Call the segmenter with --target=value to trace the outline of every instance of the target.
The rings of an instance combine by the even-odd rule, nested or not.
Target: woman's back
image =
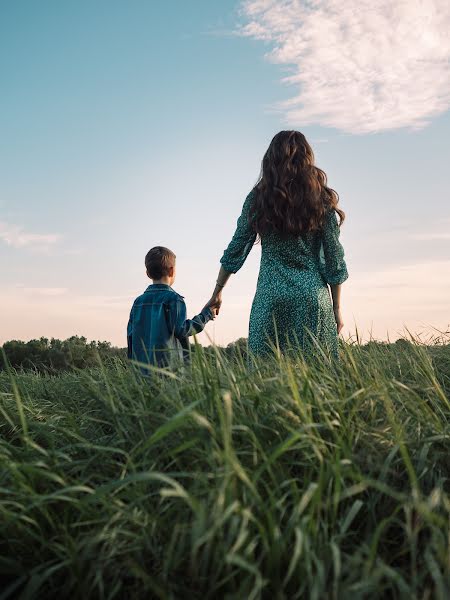
[[[250,318],[249,348],[257,354],[265,353],[275,340],[282,350],[291,342],[298,343],[306,351],[311,335],[336,355],[338,345],[337,330],[343,328],[339,310],[340,285],[348,276],[343,249],[339,241],[340,226],[345,216],[339,207],[337,193],[328,187],[325,173],[314,164],[314,154],[302,133],[294,131],[282,131],[275,136],[264,156],[260,180],[245,200],[233,238],[221,258],[222,267],[215,292],[216,298],[231,273],[235,273],[241,268],[258,236],[262,245],[261,266]],[[332,288],[333,302],[332,306],[328,285]],[[220,306],[220,302],[213,301],[211,305]]]
[[[322,343],[326,344],[330,352],[337,354],[336,328],[327,284],[335,285],[343,282],[348,276],[343,249],[339,241],[339,227],[334,210],[327,211],[322,228],[299,236],[287,235],[271,232],[261,236],[262,253],[256,293],[253,301],[249,329],[249,347],[256,354],[264,354],[269,350],[270,340],[277,339],[282,348],[291,343],[299,344],[306,352],[308,345],[308,330]],[[235,273],[241,268],[256,239],[256,235],[251,224],[251,209],[255,194],[253,189],[246,199],[233,237],[221,259],[222,268],[231,273]]]
[[[326,284],[332,285],[343,282],[348,276],[345,262],[343,249],[339,241],[340,231],[334,210],[330,210],[326,214],[322,227],[315,231],[311,231],[301,236],[284,235],[274,232],[268,233],[261,236],[262,251],[260,272],[265,274],[266,270],[274,269],[279,272],[287,273],[292,270],[300,273],[306,270],[319,273]],[[238,220],[235,233],[229,245],[221,258],[221,264],[229,273],[236,273],[242,266],[256,239],[256,234],[251,225],[251,209],[255,196],[255,190],[251,190],[244,203],[241,215]]]
[[[276,233],[267,234],[261,237],[262,252],[261,263],[262,270],[267,265],[278,265],[279,269],[287,274],[291,270],[301,273],[305,271],[315,272],[321,276],[325,283],[332,285],[343,281],[347,275],[343,249],[339,241],[339,230],[334,211],[330,211],[327,215],[322,228],[297,237],[293,236],[281,236]]]

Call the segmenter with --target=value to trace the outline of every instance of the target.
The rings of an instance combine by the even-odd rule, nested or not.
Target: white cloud
[[[267,57],[270,61],[289,67],[293,73],[282,80],[298,89],[292,98],[277,105],[284,112],[288,123],[298,127],[315,124],[336,128],[349,133],[367,133],[400,128],[422,128],[435,116],[447,110],[450,104],[450,3],[445,0],[317,0],[247,0],[242,3],[241,12],[245,22],[237,31],[242,35],[261,40],[271,44],[272,48]]]
[[[35,249],[44,249],[55,244],[61,240],[61,234],[40,234],[28,232],[21,226],[0,221],[0,239],[6,244],[15,248],[29,247]]]

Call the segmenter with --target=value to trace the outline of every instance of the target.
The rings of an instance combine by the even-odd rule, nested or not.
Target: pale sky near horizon
[[[158,243],[172,248],[178,256],[176,290],[185,296],[190,316],[200,311],[212,292],[222,253],[231,237],[245,197],[258,178],[261,158],[275,132],[291,127],[303,131],[313,146],[318,166],[325,170],[347,216],[341,232],[350,277],[343,287],[344,338],[353,333],[356,325],[363,338],[394,339],[407,327],[413,333],[450,330],[450,207],[448,185],[450,122],[450,5],[445,0],[363,0],[286,0],[165,2],[104,0],[24,1],[0,5],[0,340],[81,335],[123,346],[130,305],[148,284],[143,265],[146,250]],[[259,246],[254,247],[245,265],[226,287],[222,313],[200,338],[223,344],[245,335],[259,267]]]

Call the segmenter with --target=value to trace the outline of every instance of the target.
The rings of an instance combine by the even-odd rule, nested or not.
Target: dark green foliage
[[[340,364],[302,362],[278,357],[268,362],[247,364],[244,347],[225,351],[197,348],[185,373],[165,374],[155,371],[149,380],[143,380],[123,361],[51,377],[35,373],[1,372],[0,376],[0,575],[3,581],[2,598],[34,598],[289,599],[446,598],[450,597],[450,345],[428,347],[412,342],[396,344],[343,345]]]
[[[10,365],[17,369],[29,369],[41,372],[53,373],[75,369],[92,367],[98,365],[99,358],[103,361],[115,358],[126,358],[125,350],[113,347],[109,342],[88,342],[85,337],[73,336],[63,341],[53,338],[49,340],[43,337],[26,342],[15,340],[9,341],[3,344],[3,348]],[[0,370],[5,368],[4,362],[0,360]]]

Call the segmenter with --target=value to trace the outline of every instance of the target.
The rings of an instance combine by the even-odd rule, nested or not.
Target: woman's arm
[[[206,306],[216,310],[216,314],[219,314],[220,309],[222,302],[222,291],[226,284],[232,273],[225,270],[223,266],[221,266],[219,272],[214,290],[212,295]]]
[[[235,273],[241,268],[245,261],[255,242],[256,237],[256,233],[251,226],[249,220],[250,207],[254,197],[254,189],[248,195],[244,203],[241,214],[238,220],[235,232],[220,261],[221,266],[213,293],[209,301],[206,306],[216,310],[218,315],[222,301],[222,291],[228,280],[231,274]]]
[[[338,335],[344,326],[342,316],[340,310],[340,306],[341,292],[342,284],[337,284],[335,285],[330,285],[333,305],[333,309],[337,328]]]
[[[340,232],[340,228],[337,221],[335,211],[333,210],[328,213],[325,220],[322,239],[322,244],[324,256],[324,262],[321,266],[322,273],[331,290],[334,314],[338,335],[343,327],[343,321],[340,308],[341,302],[341,290],[342,284],[348,277],[348,273],[345,261],[343,247],[339,240]]]
[[[340,227],[337,221],[335,210],[330,210],[326,216],[322,233],[322,245],[324,258],[324,262],[321,266],[323,274],[327,283],[331,286],[340,285],[348,278],[348,273],[344,256],[344,250],[339,240],[340,234]]]

